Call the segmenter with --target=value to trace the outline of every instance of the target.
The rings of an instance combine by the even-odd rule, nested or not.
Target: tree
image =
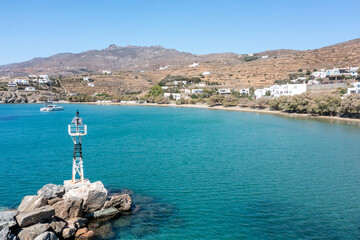
[[[269,96],[267,97],[271,96],[271,91],[267,90],[269,91],[266,91],[265,96]]]
[[[154,85],[150,90],[150,95],[155,96],[153,97],[157,97],[163,94],[164,92],[164,91],[161,86],[157,84],[158,85]]]
[[[236,97],[232,95],[228,95],[230,96],[226,96],[223,100],[222,105],[225,107],[237,106],[239,102],[239,98]]]
[[[218,105],[221,105],[223,101],[224,97],[220,95],[214,95],[210,97],[207,102],[210,107]]]

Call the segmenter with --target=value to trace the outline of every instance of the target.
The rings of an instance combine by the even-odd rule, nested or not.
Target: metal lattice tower
[[[87,133],[87,125],[84,125],[82,120],[79,116],[79,111],[77,111],[76,116],[68,126],[68,132],[72,139],[74,143],[73,161],[72,176],[72,183],[75,183],[80,182],[84,183],[83,161],[82,152],[81,137],[86,135]],[[80,179],[76,180],[76,176],[78,172]]]

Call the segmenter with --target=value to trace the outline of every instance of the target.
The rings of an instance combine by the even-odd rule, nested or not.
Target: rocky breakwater
[[[25,240],[29,240],[82,239],[92,239],[96,236],[97,232],[96,226],[99,226],[96,221],[105,221],[113,217],[123,214],[129,214],[131,211],[132,198],[127,194],[114,193],[110,195],[102,183],[99,181],[92,183],[85,183],[66,185],[65,186],[52,184],[48,184],[44,186],[38,191],[36,195],[25,196],[17,209],[7,210],[0,212],[0,239]]]

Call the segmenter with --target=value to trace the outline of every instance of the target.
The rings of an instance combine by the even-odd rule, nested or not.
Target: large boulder
[[[93,231],[89,230],[87,229],[89,228],[81,228],[83,229],[78,229],[75,235],[75,240],[85,239],[86,240],[90,240],[94,239],[94,235],[95,235]]]
[[[84,212],[88,213],[89,212],[93,212],[98,210],[102,208],[104,204],[108,197],[108,193],[101,181],[97,181],[97,182],[86,184],[78,188],[72,189],[71,189],[65,194],[64,198],[67,199],[71,197],[77,197],[82,198],[84,202],[83,203]]]
[[[67,227],[63,229],[62,234],[62,238],[67,239],[73,238],[75,236],[77,229],[73,227]]]
[[[61,198],[52,198],[54,199],[49,199],[48,201],[48,205],[52,205],[51,206],[56,203],[65,199]]]
[[[58,240],[58,238],[53,232],[47,231],[43,233],[36,237],[34,240]]]
[[[11,232],[8,226],[3,226],[1,227],[0,225],[0,239],[3,240],[1,239],[8,240],[16,240],[16,236],[12,234],[11,233]]]
[[[17,225],[17,222],[15,220],[15,216],[19,214],[19,211],[17,210],[7,210],[0,212],[0,228],[3,227],[7,226],[7,227],[11,228]]]
[[[65,188],[61,185],[49,184],[47,184],[41,188],[37,193],[38,195],[48,199],[52,199],[57,197],[62,198],[65,193]]]
[[[129,211],[131,207],[132,201],[131,196],[130,198],[129,194],[122,194],[118,195],[115,195],[111,196],[109,200],[106,201],[103,208],[105,208],[104,209],[113,207],[117,208],[120,212],[127,211]]]
[[[88,226],[88,220],[86,218],[82,218],[76,217],[78,218],[74,218],[67,220],[67,223],[69,227],[73,227],[78,229],[80,228],[84,228]]]
[[[34,240],[36,237],[45,232],[50,228],[49,224],[45,223],[39,223],[28,227],[24,228],[19,232],[18,236],[19,240]]]
[[[106,218],[115,216],[119,214],[119,210],[114,207],[113,207],[106,209],[97,211],[90,213],[86,214],[85,217],[88,218],[93,219],[91,218],[97,219],[102,218]]]
[[[53,231],[56,234],[60,236],[63,230],[67,225],[68,224],[64,221],[53,218],[49,221],[49,223],[50,227]]]
[[[76,197],[69,197],[64,200],[60,201],[59,201],[52,205],[52,207],[54,207],[56,216],[63,219],[68,219],[78,217],[82,217],[83,215],[83,199]]]
[[[23,198],[21,203],[18,208],[19,211],[22,212],[30,211],[44,206],[47,205],[47,199],[41,196],[33,195],[29,195],[31,196],[26,196]]]
[[[34,210],[26,212],[21,213],[16,216],[16,220],[18,223],[20,227],[26,227],[40,222],[51,218],[51,217],[55,215],[55,209],[51,206],[43,206],[45,207],[38,208]]]

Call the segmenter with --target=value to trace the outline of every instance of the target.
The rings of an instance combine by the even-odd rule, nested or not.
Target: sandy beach
[[[235,111],[240,112],[248,112],[266,114],[270,114],[293,118],[306,119],[322,120],[333,123],[345,123],[360,124],[360,119],[346,118],[335,116],[321,116],[309,114],[289,113],[284,112],[275,110],[267,109],[269,108],[263,109],[256,109],[240,107],[228,107],[218,106],[210,107],[205,104],[185,104],[181,105],[173,104],[159,104],[153,103],[139,104],[117,103],[108,103],[86,102],[81,103],[83,104],[106,105],[119,105],[138,106],[161,107],[170,107],[191,108],[195,108],[213,110]],[[80,102],[70,102],[78,104]]]

